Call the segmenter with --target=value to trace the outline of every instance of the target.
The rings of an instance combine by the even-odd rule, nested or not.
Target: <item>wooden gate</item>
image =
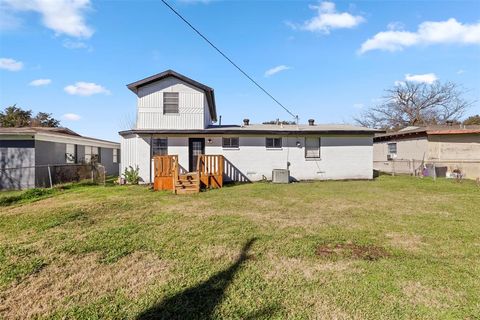
[[[154,190],[170,190],[174,191],[175,189],[176,180],[178,179],[179,170],[178,161],[178,155],[166,155],[164,156],[157,156],[153,157],[154,167]]]
[[[223,185],[224,155],[200,155],[198,158],[197,168],[199,173],[200,181],[206,188],[221,188]]]

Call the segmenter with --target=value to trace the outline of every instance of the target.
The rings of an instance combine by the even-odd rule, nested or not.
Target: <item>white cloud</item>
[[[69,39],[65,39],[62,44],[63,46],[64,47],[68,49],[86,49],[90,52],[93,51],[93,47],[82,41],[73,41]]]
[[[269,77],[280,72],[291,69],[292,68],[285,65],[280,65],[275,67],[274,67],[265,71],[264,75],[265,77]]]
[[[356,103],[352,106],[356,109],[360,109],[364,108],[364,104],[362,103]]]
[[[69,85],[64,88],[65,92],[72,95],[86,96],[90,96],[96,94],[110,94],[110,91],[105,88],[102,86],[94,83],[82,82],[77,82],[73,85]]]
[[[460,75],[466,72],[464,71],[466,70],[460,69],[458,70],[457,70],[456,74]]]
[[[83,38],[90,38],[94,32],[94,30],[86,24],[84,15],[90,8],[90,0],[4,0],[3,3],[14,11],[32,11],[40,14],[42,18],[42,23],[48,28],[53,30],[57,34],[63,34],[74,37]]]
[[[13,59],[9,58],[0,58],[0,69],[3,69],[11,71],[18,71],[22,69],[23,68],[23,64],[21,61],[17,61]]]
[[[446,44],[480,44],[480,23],[468,24],[463,24],[452,18],[447,20],[438,22],[427,21],[420,24],[416,32],[412,32],[400,30],[392,30],[380,32],[364,42],[359,50],[361,54],[371,50],[398,51],[410,46],[417,45]]]
[[[417,75],[411,74],[406,74],[405,77],[405,81],[431,84],[438,80],[438,77],[433,73],[428,73],[426,74],[415,74]]]
[[[316,5],[310,5],[310,8],[317,11],[317,15],[299,25],[287,22],[287,25],[294,29],[299,29],[314,32],[320,32],[328,35],[332,29],[352,28],[367,20],[363,17],[358,15],[356,16],[346,12],[336,12],[335,3],[328,1],[324,1]]]
[[[47,85],[51,83],[51,79],[37,79],[32,81],[28,84],[30,85],[33,86],[43,86]]]
[[[73,121],[77,121],[81,119],[81,116],[73,113],[67,113],[62,116],[62,117],[64,120]]]

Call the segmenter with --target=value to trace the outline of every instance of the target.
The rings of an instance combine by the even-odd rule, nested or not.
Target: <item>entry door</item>
[[[189,138],[189,171],[192,172],[197,170],[197,164],[198,156],[205,153],[205,139],[203,138]]]

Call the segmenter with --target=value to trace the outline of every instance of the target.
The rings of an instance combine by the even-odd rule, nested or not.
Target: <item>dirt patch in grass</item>
[[[389,233],[385,235],[388,239],[390,244],[393,246],[412,251],[418,251],[424,244],[421,236],[415,234],[395,233]]]
[[[24,319],[47,315],[54,311],[85,303],[90,303],[104,295],[120,293],[132,298],[138,297],[140,293],[144,292],[150,284],[167,281],[169,274],[169,265],[152,254],[136,252],[121,259],[117,262],[112,264],[100,264],[98,255],[92,254],[81,256],[64,256],[58,259],[40,271],[21,282],[8,288],[0,297],[0,317],[11,319]]]
[[[377,246],[373,245],[361,245],[353,243],[342,243],[344,244],[326,245],[321,245],[316,248],[316,255],[322,257],[344,257],[352,259],[358,259],[370,261],[375,261],[380,259],[389,257],[389,253],[382,247]]]

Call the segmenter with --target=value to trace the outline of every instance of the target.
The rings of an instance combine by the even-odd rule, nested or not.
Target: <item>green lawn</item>
[[[146,319],[150,318],[209,319],[379,319],[479,319],[480,308],[480,188],[468,181],[457,183],[453,181],[382,176],[374,181],[336,181],[279,185],[264,183],[238,185],[187,196],[175,196],[166,192],[153,192],[142,186],[81,186],[21,197],[18,192],[12,201],[0,201],[0,318]]]

